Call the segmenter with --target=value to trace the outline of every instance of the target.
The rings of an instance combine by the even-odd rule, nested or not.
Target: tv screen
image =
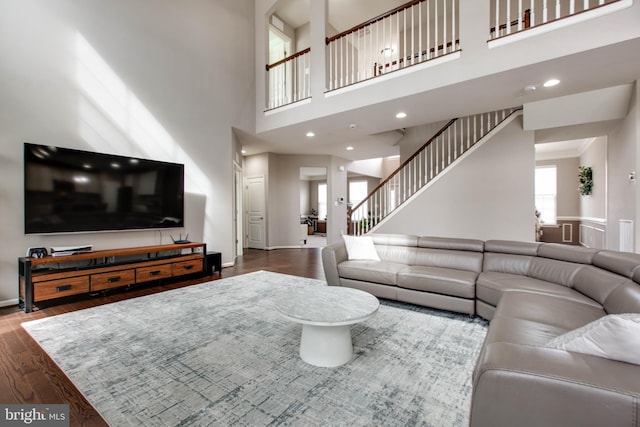
[[[36,234],[170,228],[184,226],[184,165],[159,161],[91,152],[65,148],[24,143],[24,190],[25,234]]]

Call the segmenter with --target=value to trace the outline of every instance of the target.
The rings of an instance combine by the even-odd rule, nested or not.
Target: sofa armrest
[[[337,265],[348,259],[345,243],[341,242],[326,246],[323,248],[321,253],[326,282],[331,286],[340,286],[340,282]]]
[[[470,427],[481,427],[562,425],[571,426],[634,425],[640,398],[640,366],[566,351],[502,342],[486,344],[479,358],[474,375]]]

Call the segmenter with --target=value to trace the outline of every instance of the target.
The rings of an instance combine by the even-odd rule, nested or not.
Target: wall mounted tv
[[[184,227],[184,165],[137,158],[105,154],[58,147],[24,143],[24,213],[25,234],[37,234],[171,228]]]

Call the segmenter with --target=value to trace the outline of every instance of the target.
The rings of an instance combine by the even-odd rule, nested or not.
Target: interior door
[[[247,235],[248,248],[261,249],[265,249],[266,243],[265,229],[266,219],[266,198],[264,176],[252,177],[247,178],[247,222],[248,226]]]

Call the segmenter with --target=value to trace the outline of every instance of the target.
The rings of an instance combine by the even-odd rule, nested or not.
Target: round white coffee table
[[[300,347],[300,356],[302,360],[314,366],[327,367],[337,367],[350,361],[353,355],[353,349],[350,325],[366,320],[375,314],[379,307],[379,302],[376,297],[366,292],[350,288],[334,286],[311,286],[291,292],[276,304],[276,310],[289,320],[302,324],[302,329]]]

